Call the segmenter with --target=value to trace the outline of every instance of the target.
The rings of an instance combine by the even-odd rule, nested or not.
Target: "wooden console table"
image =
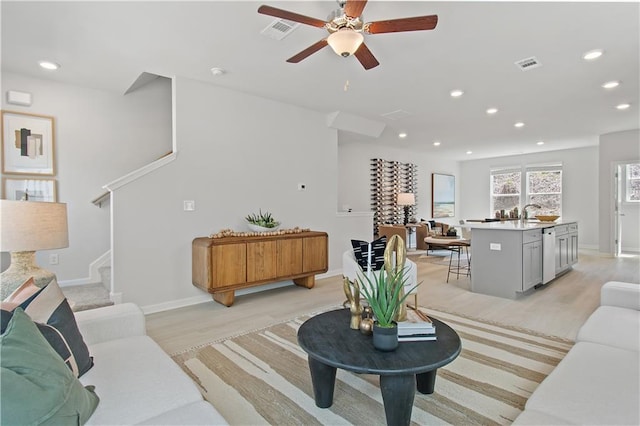
[[[195,238],[192,243],[192,281],[193,285],[211,293],[214,300],[226,306],[233,305],[236,290],[278,281],[291,280],[297,285],[308,288],[314,288],[316,274],[328,272],[328,235],[324,232],[305,232],[271,236],[234,237],[212,238],[205,237]]]

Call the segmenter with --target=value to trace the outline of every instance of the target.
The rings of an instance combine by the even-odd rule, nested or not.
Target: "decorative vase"
[[[373,342],[374,348],[378,350],[387,352],[394,351],[398,346],[398,332],[397,325],[394,321],[394,327],[380,327],[377,322],[374,322],[373,327]]]

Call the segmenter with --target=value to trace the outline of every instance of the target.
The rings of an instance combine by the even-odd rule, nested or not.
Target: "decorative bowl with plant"
[[[277,230],[280,225],[280,223],[273,218],[272,214],[268,212],[262,213],[260,209],[258,214],[253,213],[244,217],[250,229],[256,232],[273,231]]]

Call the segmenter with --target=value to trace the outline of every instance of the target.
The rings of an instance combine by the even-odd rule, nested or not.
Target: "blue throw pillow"
[[[386,236],[383,236],[378,239],[371,242],[371,270],[376,271],[381,270],[384,266],[384,253],[387,242]],[[354,255],[358,264],[362,269],[363,271],[367,271],[369,258],[369,242],[358,240],[350,240],[354,251]]]

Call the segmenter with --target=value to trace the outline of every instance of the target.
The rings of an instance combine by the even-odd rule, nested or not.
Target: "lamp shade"
[[[0,200],[0,225],[1,229],[0,246],[0,251],[7,251],[16,252],[46,250],[68,247],[68,236],[67,207],[64,203]]]
[[[327,39],[327,41],[336,54],[345,57],[347,57],[355,53],[362,43],[365,37],[361,33],[349,28],[343,28],[331,34]]]
[[[397,199],[397,205],[406,206],[416,205],[415,204],[415,195],[412,193],[399,193]]]

